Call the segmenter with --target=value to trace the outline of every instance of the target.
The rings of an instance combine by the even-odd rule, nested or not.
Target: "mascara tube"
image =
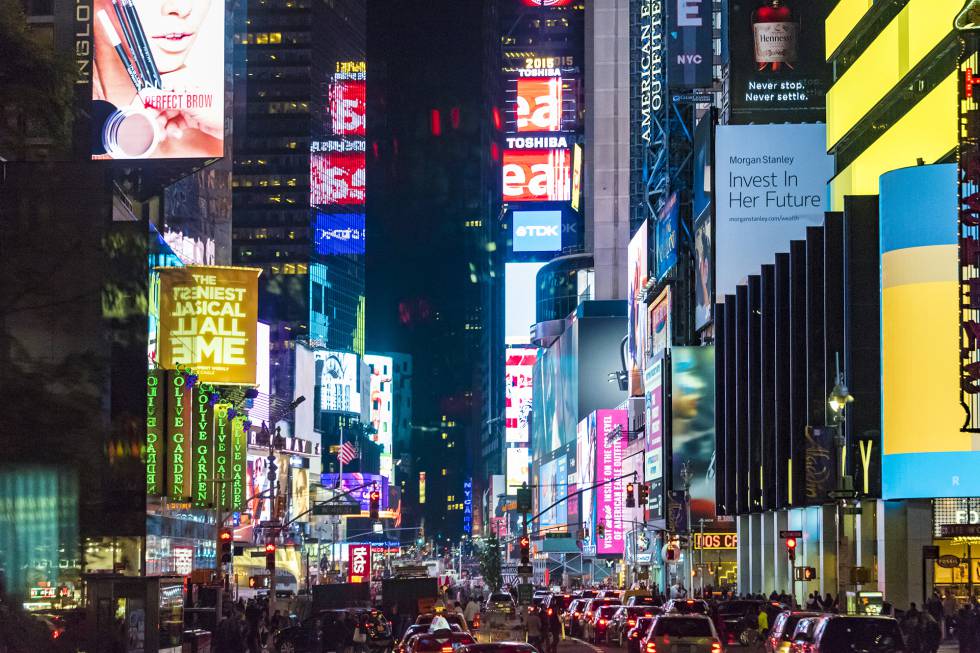
[[[133,56],[135,68],[136,68],[142,81],[142,85],[144,88],[150,85],[148,78],[148,73],[139,56],[131,29],[125,17],[121,6],[118,0],[112,0],[112,7],[123,36],[129,51]]]
[[[119,58],[127,72],[137,92],[142,91],[142,85],[138,73],[133,64],[129,60],[123,47],[119,36],[111,22],[105,10],[98,10],[97,15],[100,23],[110,42],[113,46]]]
[[[121,0],[125,14],[134,33],[134,39],[147,68],[150,85],[154,86],[159,89],[163,89],[162,80],[148,44],[147,38],[139,17],[133,0]]]

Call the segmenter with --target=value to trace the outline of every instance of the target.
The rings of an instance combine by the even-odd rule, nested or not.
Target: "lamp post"
[[[837,484],[837,489],[842,492],[853,488],[853,483],[851,477],[847,475],[847,460],[848,444],[845,421],[846,417],[845,413],[847,405],[855,401],[848,389],[840,368],[839,357],[839,351],[835,355],[835,365],[836,371],[835,384],[831,390],[827,400],[830,418],[830,422],[835,429],[835,444],[838,452],[840,463]],[[837,561],[836,588],[839,601],[841,585],[841,551],[842,547],[841,536],[841,521],[842,517],[841,506],[845,499],[837,499],[835,503],[835,524],[837,543]]]
[[[687,578],[688,582],[693,584],[693,556],[692,541],[693,537],[691,519],[691,498],[690,489],[694,474],[690,467],[691,461],[687,460],[682,463],[680,471],[680,476],[684,486],[684,491],[686,514],[687,546],[687,557],[688,567]]]

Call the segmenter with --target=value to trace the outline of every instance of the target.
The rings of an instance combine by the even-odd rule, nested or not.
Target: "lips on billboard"
[[[537,132],[560,131],[562,118],[562,77],[544,77],[542,78],[521,78],[517,80],[516,117],[517,132]]]
[[[364,152],[323,152],[310,154],[310,201],[312,206],[337,204],[346,205],[365,203],[366,164]]]
[[[505,150],[503,154],[503,180],[502,189],[503,201],[568,201],[570,197],[570,187],[571,169],[569,151],[565,149],[546,149],[542,150]]]
[[[331,83],[329,90],[329,106],[331,117],[331,123],[333,134],[340,136],[365,136],[366,116],[366,82],[361,80],[344,80]]]

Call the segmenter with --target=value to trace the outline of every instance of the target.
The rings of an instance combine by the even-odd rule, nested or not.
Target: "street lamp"
[[[837,484],[837,490],[841,492],[851,489],[853,484],[847,473],[847,441],[845,423],[847,406],[855,400],[848,389],[841,372],[839,360],[839,352],[835,352],[835,366],[836,370],[835,383],[828,396],[827,403],[830,410],[831,422],[835,429],[835,442],[840,458],[840,466]],[[836,586],[838,598],[840,594],[842,565],[841,556],[841,506],[844,499],[839,497],[835,502],[835,524],[837,535],[837,572]]]
[[[690,460],[687,460],[682,463],[680,471],[680,477],[684,486],[686,514],[686,518],[688,553],[687,558],[688,564],[687,583],[693,585],[693,562],[691,518],[691,496],[690,492],[691,484],[694,478],[694,474],[691,469]]]

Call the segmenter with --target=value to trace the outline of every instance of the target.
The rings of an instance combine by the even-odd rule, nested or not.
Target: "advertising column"
[[[168,440],[167,453],[167,496],[174,501],[185,501],[191,497],[192,469],[191,444],[192,410],[191,392],[187,386],[187,378],[183,373],[175,371],[167,371],[167,436]]]

